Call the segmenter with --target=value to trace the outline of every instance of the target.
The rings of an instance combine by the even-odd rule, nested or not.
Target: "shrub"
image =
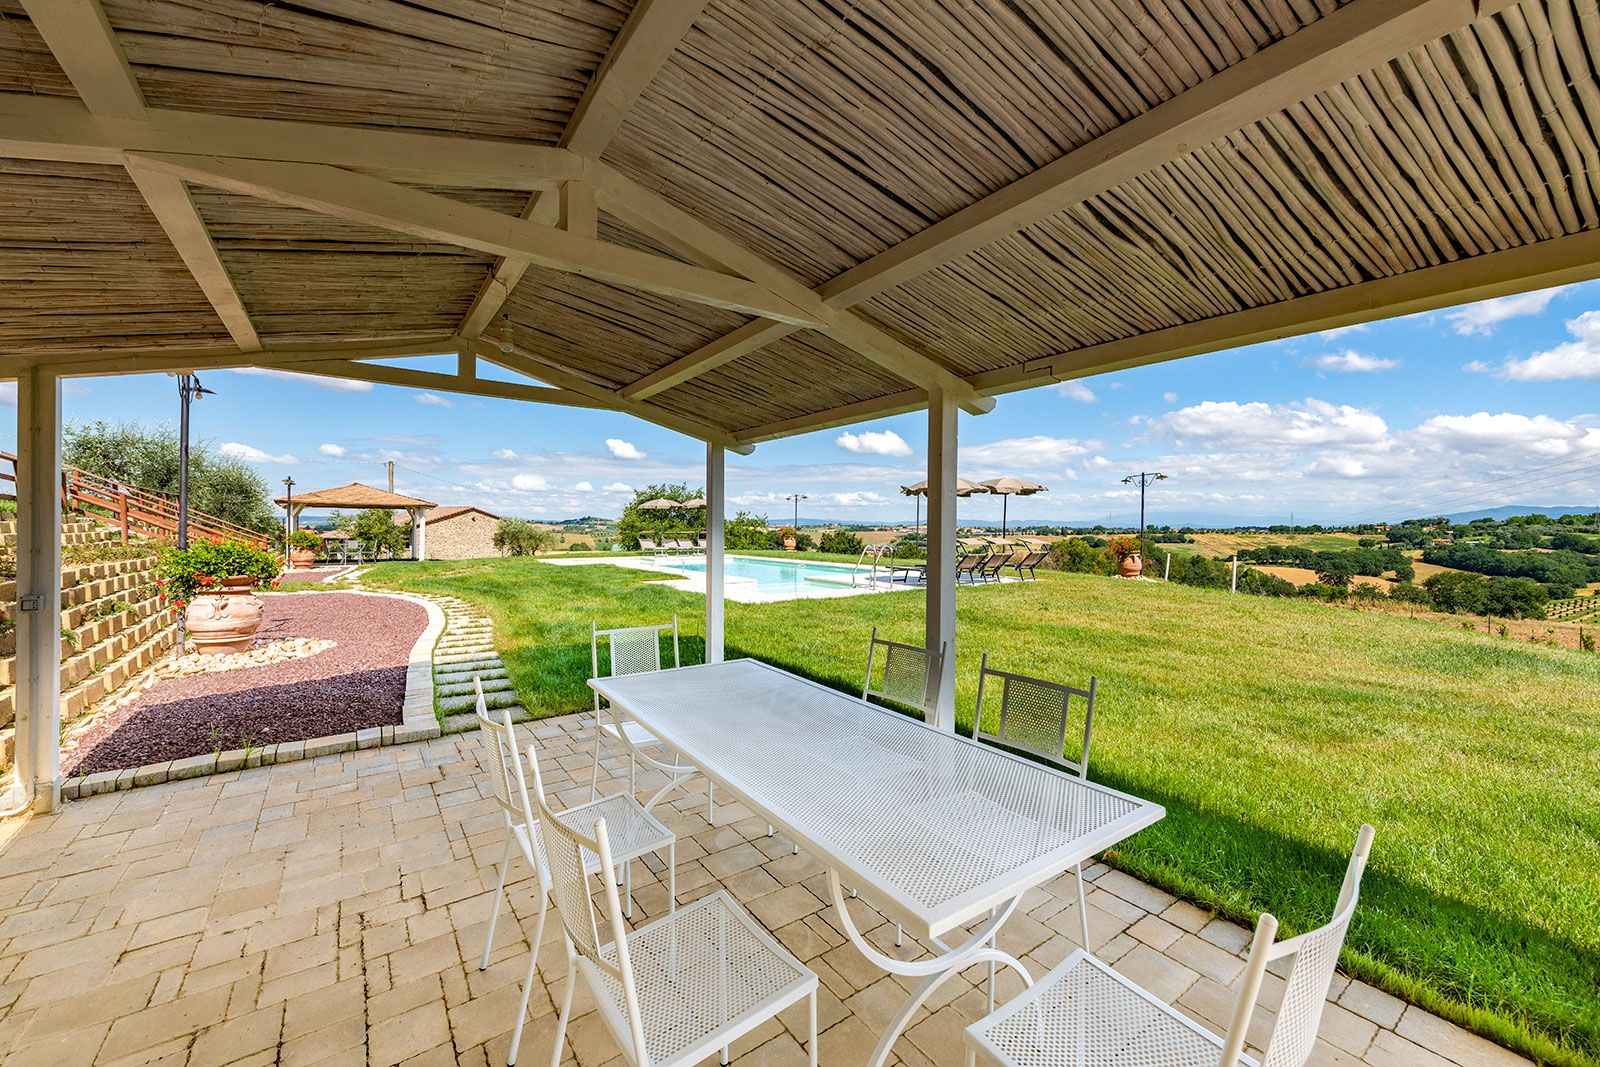
[[[1480,574],[1461,572],[1443,572],[1428,577],[1423,584],[1433,607],[1440,611],[1459,614],[1481,614],[1486,601],[1488,581]]]
[[[859,536],[844,530],[832,530],[823,534],[820,540],[819,547],[822,552],[857,556],[864,548],[864,542]]]
[[[162,550],[157,567],[157,581],[163,599],[175,610],[182,610],[197,593],[203,593],[223,578],[249,577],[254,588],[277,583],[281,561],[269,551],[244,541],[214,538],[191,545],[188,549],[168,548]]]
[[[588,542],[582,541],[574,541],[566,546],[567,552],[585,552],[593,550],[593,545]]]
[[[1417,605],[1426,605],[1430,603],[1428,591],[1407,581],[1403,581],[1393,584],[1389,591],[1389,596],[1392,601]]]
[[[733,519],[724,521],[724,541],[725,549],[731,551],[768,550],[773,547],[773,537],[766,516],[759,516],[742,510]]]
[[[1297,593],[1300,597],[1327,601],[1342,600],[1348,595],[1348,590],[1344,588],[1317,583],[1308,583],[1298,588]]]
[[[322,538],[314,531],[307,529],[296,529],[288,538],[288,543],[291,548],[318,550],[322,545]]]
[[[1054,543],[1043,565],[1049,569],[1072,572],[1110,575],[1116,567],[1109,553],[1100,548],[1091,546],[1086,539],[1068,537]]]
[[[535,555],[554,546],[557,539],[552,531],[541,529],[524,519],[506,518],[500,520],[492,537],[493,546],[504,554],[515,556]]]
[[[408,529],[396,524],[391,511],[384,509],[368,509],[357,515],[351,529],[351,534],[362,543],[365,549],[375,557],[382,550],[387,549],[392,555],[397,555],[405,549],[409,538]]]
[[[1522,578],[1494,578],[1489,580],[1484,599],[1483,612],[1488,615],[1511,618],[1544,618],[1545,607],[1550,598],[1544,586],[1530,579]]]
[[[1320,565],[1316,575],[1319,584],[1344,589],[1348,589],[1357,572],[1355,562],[1341,556],[1320,561]]]
[[[1296,587],[1289,581],[1252,568],[1247,568],[1239,575],[1239,591],[1253,595],[1265,596],[1294,597],[1297,592]]]

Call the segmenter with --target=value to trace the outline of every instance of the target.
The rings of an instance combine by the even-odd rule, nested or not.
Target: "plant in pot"
[[[797,537],[796,532],[792,527],[786,526],[778,532],[778,540],[784,550],[789,551],[795,551],[797,547]]]
[[[1142,540],[1130,534],[1111,538],[1108,549],[1118,563],[1118,575],[1125,578],[1136,578],[1142,573]]]
[[[316,532],[308,529],[297,529],[287,538],[289,562],[293,570],[309,569],[314,566],[316,551],[321,547],[322,539]]]
[[[279,560],[273,553],[244,541],[213,538],[196,543],[185,549],[170,548],[163,552],[157,568],[157,581],[162,598],[172,611],[183,611],[186,629],[197,651],[207,654],[246,651],[263,618],[263,606],[253,590],[278,583]]]

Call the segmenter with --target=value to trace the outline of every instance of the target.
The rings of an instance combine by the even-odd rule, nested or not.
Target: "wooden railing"
[[[174,495],[129,485],[71,466],[62,466],[62,492],[63,510],[85,513],[120,529],[124,543],[132,533],[168,541],[177,540],[179,504]],[[218,538],[243,540],[261,547],[268,546],[267,536],[191,507],[187,511],[190,538]],[[0,450],[0,489],[9,484],[9,492],[0,492],[0,498],[15,499],[17,456]]]

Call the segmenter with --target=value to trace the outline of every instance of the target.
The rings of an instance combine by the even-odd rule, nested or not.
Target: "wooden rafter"
[[[598,158],[626,118],[627,112],[675,49],[708,0],[641,0],[633,9],[604,60],[595,71],[566,126],[560,145],[586,157]],[[496,263],[482,285],[457,332],[465,337],[480,337],[495,318],[527,269],[527,262],[503,258]],[[527,220],[552,211],[547,194],[535,193],[522,213]]]
[[[976,395],[955,373],[858,315],[829,307],[801,280],[659,196],[603,165],[595,164],[595,177],[607,211],[678,252],[721,265],[757,282],[820,320],[826,334],[893,374],[921,388],[944,388],[966,410],[977,415],[992,409],[993,400]],[[779,331],[761,324],[749,324],[625,388],[624,395],[643,399],[775,340]]]
[[[127,152],[170,152],[339,166],[399,181],[445,187],[501,189],[553,189],[566,181],[585,178],[587,162],[567,149],[458,136],[149,108],[142,119],[98,117],[77,101],[18,93],[0,93],[0,157],[121,166]]]
[[[65,377],[177,371],[198,371],[252,367],[293,369],[292,364],[329,359],[373,359],[450,354],[459,348],[459,339],[443,335],[404,337],[295,346],[268,346],[256,351],[210,348],[95,351],[51,353],[47,356],[0,356],[0,377],[12,376],[25,367],[45,365]]]
[[[1285,109],[1348,78],[1351,71],[1366,71],[1512,5],[1515,0],[1354,0],[1295,33],[1246,58],[1175,97],[831,279],[815,291],[828,307],[843,310],[1147,172],[1191,150]],[[647,393],[664,381],[678,384],[781,337],[787,331],[766,324],[744,332],[733,356],[726,356],[731,333],[657,373]]]
[[[1586,232],[1391,276],[1067,352],[965,379],[971,387],[991,395],[1289,337],[1600,278],[1600,230]],[[911,411],[925,406],[925,397],[913,389],[828,411],[751,428],[735,435],[743,442],[755,443]]]
[[[758,284],[682,263],[345,170],[318,165],[161,154],[130,154],[128,161],[199,184],[416,236],[431,241],[469,248],[555,270],[580,274],[606,283],[802,325],[816,325],[815,320]]]

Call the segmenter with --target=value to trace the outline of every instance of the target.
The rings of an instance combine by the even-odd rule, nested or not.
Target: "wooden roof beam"
[[[598,159],[624,121],[629,110],[679,44],[705,6],[707,0],[641,0],[634,7],[607,54],[594,73],[568,121],[560,145],[583,156]],[[479,337],[497,316],[528,267],[524,261],[501,258],[482,284],[458,330],[465,337]],[[525,207],[522,218],[531,219],[550,209],[550,196],[537,192]]]
[[[129,159],[159,172],[200,184],[415,236],[429,241],[469,248],[563,272],[576,273],[625,288],[632,288],[757,316],[808,326],[820,325],[808,315],[756,283],[707,270],[337,168],[316,165],[163,154],[139,155]]]
[[[64,377],[188,371],[192,372],[247,367],[268,367],[292,370],[295,363],[335,359],[369,359],[443,355],[457,351],[460,339],[447,336],[414,336],[410,337],[291,346],[268,346],[256,351],[212,348],[190,349],[122,349],[0,357],[0,377],[14,376],[22,368],[43,366]]]
[[[802,280],[611,168],[596,164],[594,174],[603,207],[623,221],[678,252],[719,265],[759,283],[820,321],[824,333],[872,362],[919,388],[940,387],[949,392],[968,413],[981,414],[993,409],[993,399],[977,395],[957,374],[858,315],[829,307]],[[777,324],[752,322],[625,388],[623,394],[639,400],[740,357],[791,331]]]
[[[1355,0],[1209,78],[1203,82],[835,277],[817,291],[834,308],[847,308],[1095,196],[1366,71],[1511,6],[1515,0]]]
[[[142,119],[97,116],[73,99],[0,92],[0,157],[122,166],[127,152],[178,153],[338,166],[403,182],[445,187],[541,190],[586,177],[587,162],[567,149],[448,135],[148,108]]]
[[[1463,259],[1050,356],[1013,367],[967,377],[968,385],[987,394],[1002,393],[1392,317],[1429,311],[1600,278],[1600,231],[1590,231]],[[754,443],[910,411],[923,406],[915,391],[884,396],[833,410],[738,431],[738,440]]]

